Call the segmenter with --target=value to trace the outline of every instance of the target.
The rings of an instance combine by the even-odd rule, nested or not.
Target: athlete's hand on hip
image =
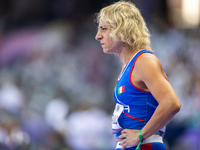
[[[121,135],[119,137],[118,141],[122,141],[121,143],[122,147],[121,149],[123,150],[124,149],[128,146],[137,146],[140,142],[141,141],[139,137],[138,136],[139,130],[137,130],[125,129],[121,131]]]

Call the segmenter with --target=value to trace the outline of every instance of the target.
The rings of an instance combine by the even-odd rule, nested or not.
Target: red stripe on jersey
[[[133,71],[133,69],[137,60],[139,57],[140,56],[144,53],[148,52],[152,52],[150,51],[145,51],[143,52],[142,52],[136,57],[131,69],[130,76],[129,74],[129,79],[133,87],[134,87],[138,90],[144,92],[151,93],[148,91],[146,91],[137,87],[133,84],[131,79],[131,75]]]
[[[124,113],[125,115],[133,119],[135,119],[142,122],[144,122],[146,121],[139,118],[136,118],[130,115],[125,112]]]

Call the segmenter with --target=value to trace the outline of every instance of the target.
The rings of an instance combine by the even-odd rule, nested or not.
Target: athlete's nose
[[[100,41],[101,40],[103,36],[98,32],[95,37],[96,40]]]

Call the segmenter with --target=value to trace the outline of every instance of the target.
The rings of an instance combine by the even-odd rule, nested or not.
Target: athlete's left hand
[[[121,144],[122,146],[121,150],[122,148],[122,150],[126,148],[128,146],[137,146],[140,142],[141,141],[139,137],[138,136],[139,131],[137,130],[125,129],[121,131],[121,135],[119,137],[120,142],[122,140]]]

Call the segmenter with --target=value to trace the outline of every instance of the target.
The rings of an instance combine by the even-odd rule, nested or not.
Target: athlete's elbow
[[[178,98],[170,98],[166,99],[166,100],[159,103],[160,106],[160,104],[164,106],[168,112],[172,115],[174,115],[179,112],[181,108],[181,104]]]
[[[171,104],[171,109],[174,114],[178,113],[179,112],[181,108],[181,104],[178,98],[174,100],[173,101]]]

